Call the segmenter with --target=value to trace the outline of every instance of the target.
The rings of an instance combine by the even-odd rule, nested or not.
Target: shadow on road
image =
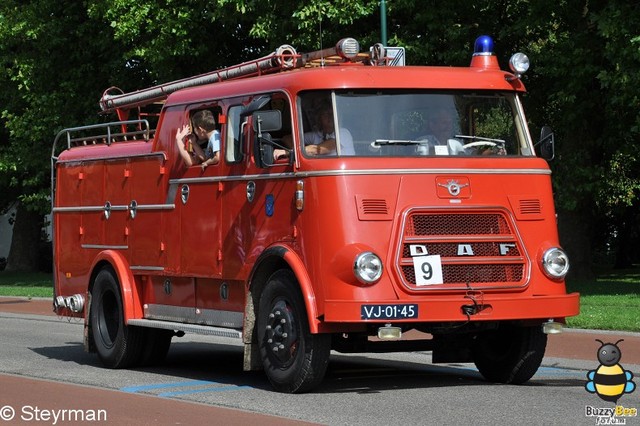
[[[438,365],[429,363],[426,354],[424,363],[367,356],[334,354],[331,357],[324,381],[312,393],[355,393],[359,394],[376,393],[397,389],[414,389],[465,386],[486,386],[487,384],[472,364],[458,364]],[[172,344],[165,362],[155,367],[132,368],[131,370],[151,373],[169,377],[182,381],[189,380],[204,382],[213,385],[247,387],[271,391],[271,386],[262,371],[245,372],[242,367],[243,363],[242,347],[237,345],[212,343],[186,342],[176,340]],[[44,357],[102,369],[96,354],[85,353],[81,344],[75,343],[68,343],[62,346],[30,348],[36,353]],[[583,371],[543,367],[533,379],[521,386],[544,387],[584,386]],[[159,394],[162,390],[150,388],[137,391],[138,393]],[[104,375],[111,370],[105,369]]]

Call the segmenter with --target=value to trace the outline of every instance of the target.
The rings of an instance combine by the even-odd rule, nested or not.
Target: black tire
[[[541,326],[533,327],[505,327],[478,335],[472,347],[472,354],[475,365],[486,380],[498,383],[521,384],[527,381],[535,374],[542,362],[546,348],[547,336],[543,332]]]
[[[144,342],[141,353],[139,363],[140,366],[155,366],[161,364],[165,359],[170,347],[172,338],[174,334],[173,330],[144,328]]]
[[[92,292],[91,307],[91,323],[93,340],[99,358],[103,365],[109,368],[124,368],[134,365],[139,359],[143,342],[144,330],[137,327],[126,326],[124,322],[123,305],[120,290],[116,277],[110,268],[103,268],[96,277]]]
[[[258,317],[258,336],[261,356],[265,372],[274,389],[280,392],[291,393],[308,391],[319,384],[323,379],[328,363],[331,346],[331,336],[327,334],[310,334],[305,305],[294,274],[288,270],[279,270],[270,277],[265,289],[260,298]]]

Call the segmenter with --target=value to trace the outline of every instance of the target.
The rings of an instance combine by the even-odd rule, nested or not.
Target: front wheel
[[[91,323],[93,340],[99,359],[108,368],[126,368],[137,362],[140,356],[144,337],[144,329],[125,325],[122,300],[119,286],[115,276],[110,268],[103,268],[96,277],[92,292],[90,319]]]
[[[290,270],[279,270],[271,276],[260,298],[258,317],[258,336],[261,356],[265,372],[272,385],[277,391],[291,393],[308,391],[322,381],[328,364],[331,344],[331,336],[327,334],[310,334],[304,302],[295,277]]]
[[[486,380],[498,383],[521,384],[527,381],[535,374],[542,362],[546,347],[547,337],[540,326],[533,327],[505,327],[478,335],[472,347],[472,354],[475,365]]]

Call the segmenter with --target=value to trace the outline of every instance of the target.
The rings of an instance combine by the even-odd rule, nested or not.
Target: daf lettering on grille
[[[427,246],[420,244],[410,244],[409,247],[410,255],[413,257],[419,256],[423,256],[428,254]],[[457,244],[457,256],[474,256],[475,254],[473,248],[471,244]],[[509,255],[510,249],[515,248],[517,244],[511,243],[501,243],[498,245],[499,249],[499,253],[501,256],[505,256]]]

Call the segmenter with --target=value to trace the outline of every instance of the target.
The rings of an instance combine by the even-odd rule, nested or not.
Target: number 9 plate
[[[373,305],[368,304],[366,305],[361,305],[361,320],[375,320],[398,319],[403,319],[418,318],[418,304],[395,304]]]

